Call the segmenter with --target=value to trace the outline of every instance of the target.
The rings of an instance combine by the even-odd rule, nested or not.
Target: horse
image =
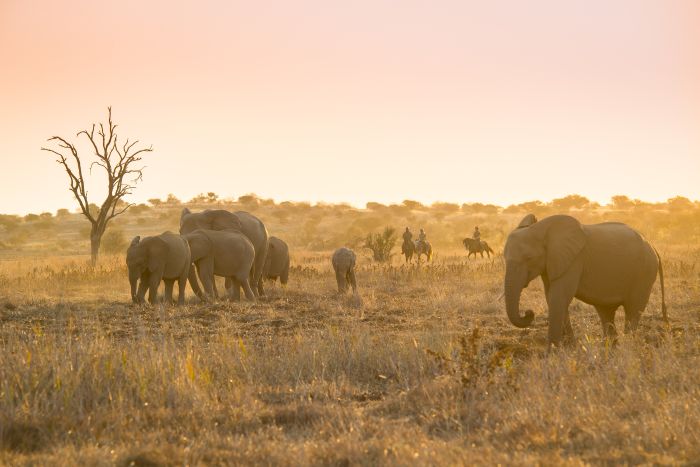
[[[418,261],[420,261],[420,255],[425,254],[427,258],[427,261],[430,261],[432,256],[432,247],[430,243],[426,240],[422,241],[417,239],[415,242],[415,252],[417,256]]]
[[[412,241],[408,239],[404,239],[402,246],[402,253],[405,257],[405,262],[410,262],[412,258],[415,251],[415,245]]]
[[[465,238],[463,241],[465,248],[468,252],[468,259],[473,253],[475,257],[478,252],[483,259],[483,255],[484,251],[490,259],[490,254],[494,252],[489,246],[486,242],[478,239],[469,238]]]

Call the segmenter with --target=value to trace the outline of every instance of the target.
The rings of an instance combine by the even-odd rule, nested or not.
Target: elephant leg
[[[549,324],[548,337],[550,345],[558,345],[561,341],[564,332],[565,324],[568,319],[568,308],[574,297],[578,284],[580,272],[569,270],[563,276],[552,282],[550,282],[547,297]],[[578,267],[576,269],[580,270],[582,268]]]
[[[604,338],[609,337],[614,339],[618,336],[615,327],[614,320],[617,307],[595,306],[596,310],[599,316],[600,317],[603,335]]]
[[[137,303],[142,304],[145,302],[145,295],[147,290],[149,286],[149,279],[147,275],[143,275],[140,279],[136,295],[137,299]]]
[[[168,280],[164,280],[165,285],[164,290],[164,302],[165,302],[172,305],[173,303],[173,296],[174,280],[172,279],[166,279]]]
[[[184,305],[185,301],[185,295],[186,287],[188,276],[184,274],[183,273],[178,280],[178,302],[177,302],[179,306]]]
[[[149,303],[154,306],[158,301],[158,297],[157,293],[158,289],[161,279],[162,275],[157,273],[151,273],[149,280]]]
[[[641,316],[643,310],[632,306],[626,305],[624,306],[625,316],[625,323],[624,332],[626,333],[635,331],[638,327]]]
[[[564,320],[563,327],[563,338],[564,342],[570,344],[574,342],[574,334],[570,319],[570,313],[567,308],[566,316]]]
[[[265,276],[261,276],[259,281],[257,285],[256,284],[257,290],[257,296],[263,296],[264,294],[264,289],[263,285],[265,280]],[[273,279],[276,280],[276,278]]]
[[[357,287],[354,269],[351,269],[347,274],[347,281],[350,285],[352,287],[353,293],[354,294],[358,293],[357,292]]]
[[[226,277],[226,282],[232,285],[227,289],[228,295],[230,300],[238,302],[240,301],[240,282],[236,279],[232,277]]]
[[[336,272],[336,278],[338,290],[338,292],[342,294],[346,291],[346,275],[342,273],[339,269],[336,269],[335,274]]]
[[[254,302],[257,300],[248,280],[249,279],[243,279],[239,281],[238,281],[240,285],[243,289],[247,300]]]
[[[206,260],[204,261],[200,261],[197,267],[197,271],[201,282],[205,292],[209,297],[214,297],[214,286],[215,284],[213,270],[213,261]]]
[[[212,280],[212,284],[213,296],[216,300],[217,299],[219,298],[218,287],[217,289],[216,279],[214,278]]]

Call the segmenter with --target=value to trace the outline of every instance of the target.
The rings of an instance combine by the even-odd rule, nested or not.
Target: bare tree
[[[61,149],[41,148],[58,156],[57,162],[64,168],[69,178],[70,188],[79,204],[81,211],[91,224],[90,240],[91,244],[91,260],[93,267],[96,263],[102,237],[110,220],[125,212],[134,204],[124,202],[122,198],[131,193],[137,183],[142,180],[143,167],[139,165],[143,154],[152,151],[152,147],[137,149],[138,140],[131,142],[127,139],[123,144],[118,143],[118,137],[115,131],[118,126],[113,123],[111,107],[108,107],[108,121],[107,128],[101,122],[98,129],[94,123],[91,129],[78,132],[75,136],[86,135],[94,151],[95,160],[90,165],[88,170],[90,174],[95,165],[103,168],[107,176],[107,192],[106,197],[97,211],[90,209],[83,168],[83,163],[75,146],[62,137],[54,136],[46,141],[55,142]],[[64,155],[67,150],[71,154]]]

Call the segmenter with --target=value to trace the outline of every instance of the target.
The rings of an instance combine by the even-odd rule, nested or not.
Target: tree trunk
[[[97,261],[100,247],[102,234],[93,227],[91,231],[90,239],[91,245],[91,264],[93,267],[96,266]]]

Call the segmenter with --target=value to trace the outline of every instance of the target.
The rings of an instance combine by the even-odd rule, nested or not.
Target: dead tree
[[[113,123],[111,107],[108,107],[108,127],[99,122],[99,130],[94,123],[91,129],[78,132],[75,136],[86,135],[94,151],[95,160],[89,166],[87,173],[91,173],[94,166],[102,167],[107,174],[107,194],[97,212],[91,212],[86,186],[82,161],[75,146],[62,137],[54,136],[46,140],[56,142],[60,149],[40,148],[58,156],[57,162],[64,167],[69,179],[70,190],[74,195],[83,214],[91,224],[90,238],[91,246],[91,262],[94,267],[96,263],[102,237],[110,220],[125,212],[132,204],[123,202],[122,198],[131,193],[137,183],[142,180],[143,167],[139,165],[143,154],[152,151],[152,147],[137,149],[138,140],[131,142],[127,139],[123,144],[119,144],[116,132],[117,125]],[[71,154],[64,155],[67,150]]]

